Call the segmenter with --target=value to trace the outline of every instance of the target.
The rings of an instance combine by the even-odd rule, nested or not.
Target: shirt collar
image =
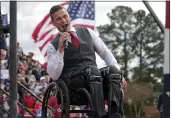
[[[69,27],[69,30],[68,31],[76,32],[75,26],[74,28],[71,24]]]

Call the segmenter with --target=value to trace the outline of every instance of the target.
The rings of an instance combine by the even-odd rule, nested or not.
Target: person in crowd
[[[17,56],[22,57],[23,55],[23,50],[20,46],[20,43],[18,41],[16,45],[17,47]]]
[[[37,61],[33,59],[33,55],[31,54],[25,54],[20,46],[19,41],[17,44],[17,61],[18,59],[17,68],[17,82],[19,82],[25,87],[29,89],[34,94],[41,98],[43,95],[46,89],[43,85],[45,85],[42,83],[46,83],[46,87],[49,82],[49,77],[47,73],[45,68],[43,68],[42,64]],[[26,107],[30,109],[34,112],[38,109],[39,104],[32,95],[31,95],[27,92],[24,91],[24,94],[23,91],[24,89],[20,86],[18,84],[18,100],[21,104],[22,102],[22,98],[24,95],[24,102],[26,105]],[[0,40],[0,51],[1,51],[0,55],[1,65],[1,69],[9,69],[9,51],[9,47],[7,47],[6,42],[6,40]],[[0,87],[6,91],[8,94],[9,90],[9,83],[6,79],[0,78]],[[22,110],[24,113],[24,118],[33,118],[25,109],[24,111],[22,107],[18,106],[18,111],[19,109],[18,116],[19,118],[23,118],[22,115]],[[8,105],[8,99],[9,99],[4,93],[4,108],[8,110],[9,106]],[[46,78],[43,80],[46,82],[40,82],[40,78],[42,77]],[[4,118],[8,118],[9,116],[6,114],[4,114]],[[37,95],[35,91],[36,89],[36,86],[38,86],[37,93]],[[28,72],[29,74],[26,73]],[[32,79],[35,78],[37,79]],[[41,88],[40,86],[41,84]],[[34,76],[36,77],[33,77]]]
[[[34,54],[33,52],[29,52],[28,55],[31,57],[29,58],[33,58]]]
[[[24,102],[27,108],[32,112],[33,112],[34,108],[34,106],[36,102],[35,98],[27,91],[25,91],[25,93]],[[26,110],[24,113],[24,118],[33,118]],[[33,93],[34,93],[34,90],[31,88],[29,88],[29,91]]]
[[[35,77],[37,81],[39,81],[41,76],[40,72],[38,70],[39,66],[36,65],[36,62],[35,62],[32,68],[32,73]]]
[[[8,62],[6,58],[7,52],[7,44],[5,39],[0,39],[0,58],[1,64],[0,62],[1,69],[6,69],[8,64]]]
[[[38,100],[37,100],[35,105],[34,108],[33,112],[36,114],[36,118],[42,118],[41,111],[42,107],[42,103]],[[43,101],[43,93],[40,93],[38,96],[40,99],[41,100]]]
[[[37,96],[38,95],[43,92],[44,87],[45,88],[40,82],[41,81],[37,81],[35,87],[34,92]],[[40,80],[43,81],[45,80]],[[43,82],[42,81],[42,83],[43,83]]]
[[[163,95],[164,97],[163,93],[159,95],[158,101],[157,108],[160,114],[160,118],[163,118],[163,106],[164,108],[163,99]]]
[[[28,80],[33,79],[36,81],[36,79],[32,72],[32,68],[29,68],[27,72],[26,78],[27,76]]]
[[[45,81],[45,77],[43,75],[40,79],[40,86],[45,87],[45,89],[48,85],[49,84]]]
[[[60,118],[61,116],[61,111],[60,104],[59,104],[57,99],[56,96],[52,96],[52,98],[51,96],[49,100],[48,98],[48,104],[51,108],[50,113],[52,117],[53,118]]]
[[[0,60],[4,60],[6,58],[7,52],[7,43],[5,39],[0,39],[0,52],[1,50],[0,56]]]
[[[31,78],[28,82],[29,87],[33,88],[34,90],[36,85],[36,80],[32,79]]]

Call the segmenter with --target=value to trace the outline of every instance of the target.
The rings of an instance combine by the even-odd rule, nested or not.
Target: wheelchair
[[[61,78],[56,81],[49,84],[51,85],[48,86],[44,95],[42,107],[42,118],[50,118],[47,116],[48,110],[55,110],[49,106],[48,103],[48,99],[53,96],[55,96],[57,99],[59,105],[60,103],[60,107],[61,111],[60,117],[52,117],[51,115],[51,118],[70,118],[70,113],[87,113],[87,115],[89,115],[93,113],[93,105],[91,97],[88,89],[86,88],[88,87],[80,87],[76,89],[70,89],[70,88],[66,82],[62,79]],[[104,97],[104,99],[108,101],[108,105],[107,118],[124,118],[118,113],[117,113],[111,116],[110,114],[112,114],[111,107],[112,93],[111,87],[112,89],[111,84],[109,84],[108,89],[107,97]],[[81,106],[86,105],[84,106],[88,106],[89,109],[87,110],[70,110],[70,105]],[[78,73],[80,74],[76,74],[75,76],[80,75],[82,75],[82,73]],[[117,76],[123,76],[121,75],[123,74],[119,75]]]

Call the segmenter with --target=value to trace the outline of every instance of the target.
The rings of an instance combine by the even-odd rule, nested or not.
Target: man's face
[[[31,63],[31,58],[29,56],[27,59],[28,64],[29,63]]]
[[[25,57],[24,55],[22,58],[23,61],[26,61],[27,59],[26,55]]]
[[[6,85],[6,90],[8,91],[10,89],[9,85]]]
[[[28,92],[26,92],[26,96],[28,97],[32,95]],[[32,89],[28,89],[31,90],[29,91],[33,93],[33,90]]]
[[[20,73],[23,77],[25,74],[25,70],[21,70]]]
[[[57,27],[60,32],[64,32],[67,28],[67,27],[70,23],[70,17],[67,11],[65,10],[67,9],[62,9],[52,14],[52,18],[53,18],[52,22],[55,27]]]
[[[7,54],[6,50],[2,49],[0,51],[1,51],[0,60],[4,60],[6,56],[6,52]]]
[[[32,74],[32,70],[29,70],[28,73],[29,75]]]
[[[31,81],[30,84],[31,85],[35,85],[35,81]]]
[[[41,82],[39,83],[44,84],[45,83],[45,79],[39,81]]]

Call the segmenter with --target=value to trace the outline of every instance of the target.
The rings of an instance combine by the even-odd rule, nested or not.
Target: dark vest
[[[80,48],[77,48],[69,42],[68,44],[68,48],[64,53],[64,65],[63,70],[61,76],[63,76],[65,74],[69,73],[73,71],[77,71],[82,69],[86,67],[87,66],[91,65],[92,66],[96,66],[96,60],[94,48],[94,44],[91,36],[88,30],[89,29],[83,28],[78,28],[77,26],[76,31],[77,37],[79,38],[80,42]],[[59,39],[60,35],[58,34],[54,40],[51,43],[57,51],[58,47]]]

